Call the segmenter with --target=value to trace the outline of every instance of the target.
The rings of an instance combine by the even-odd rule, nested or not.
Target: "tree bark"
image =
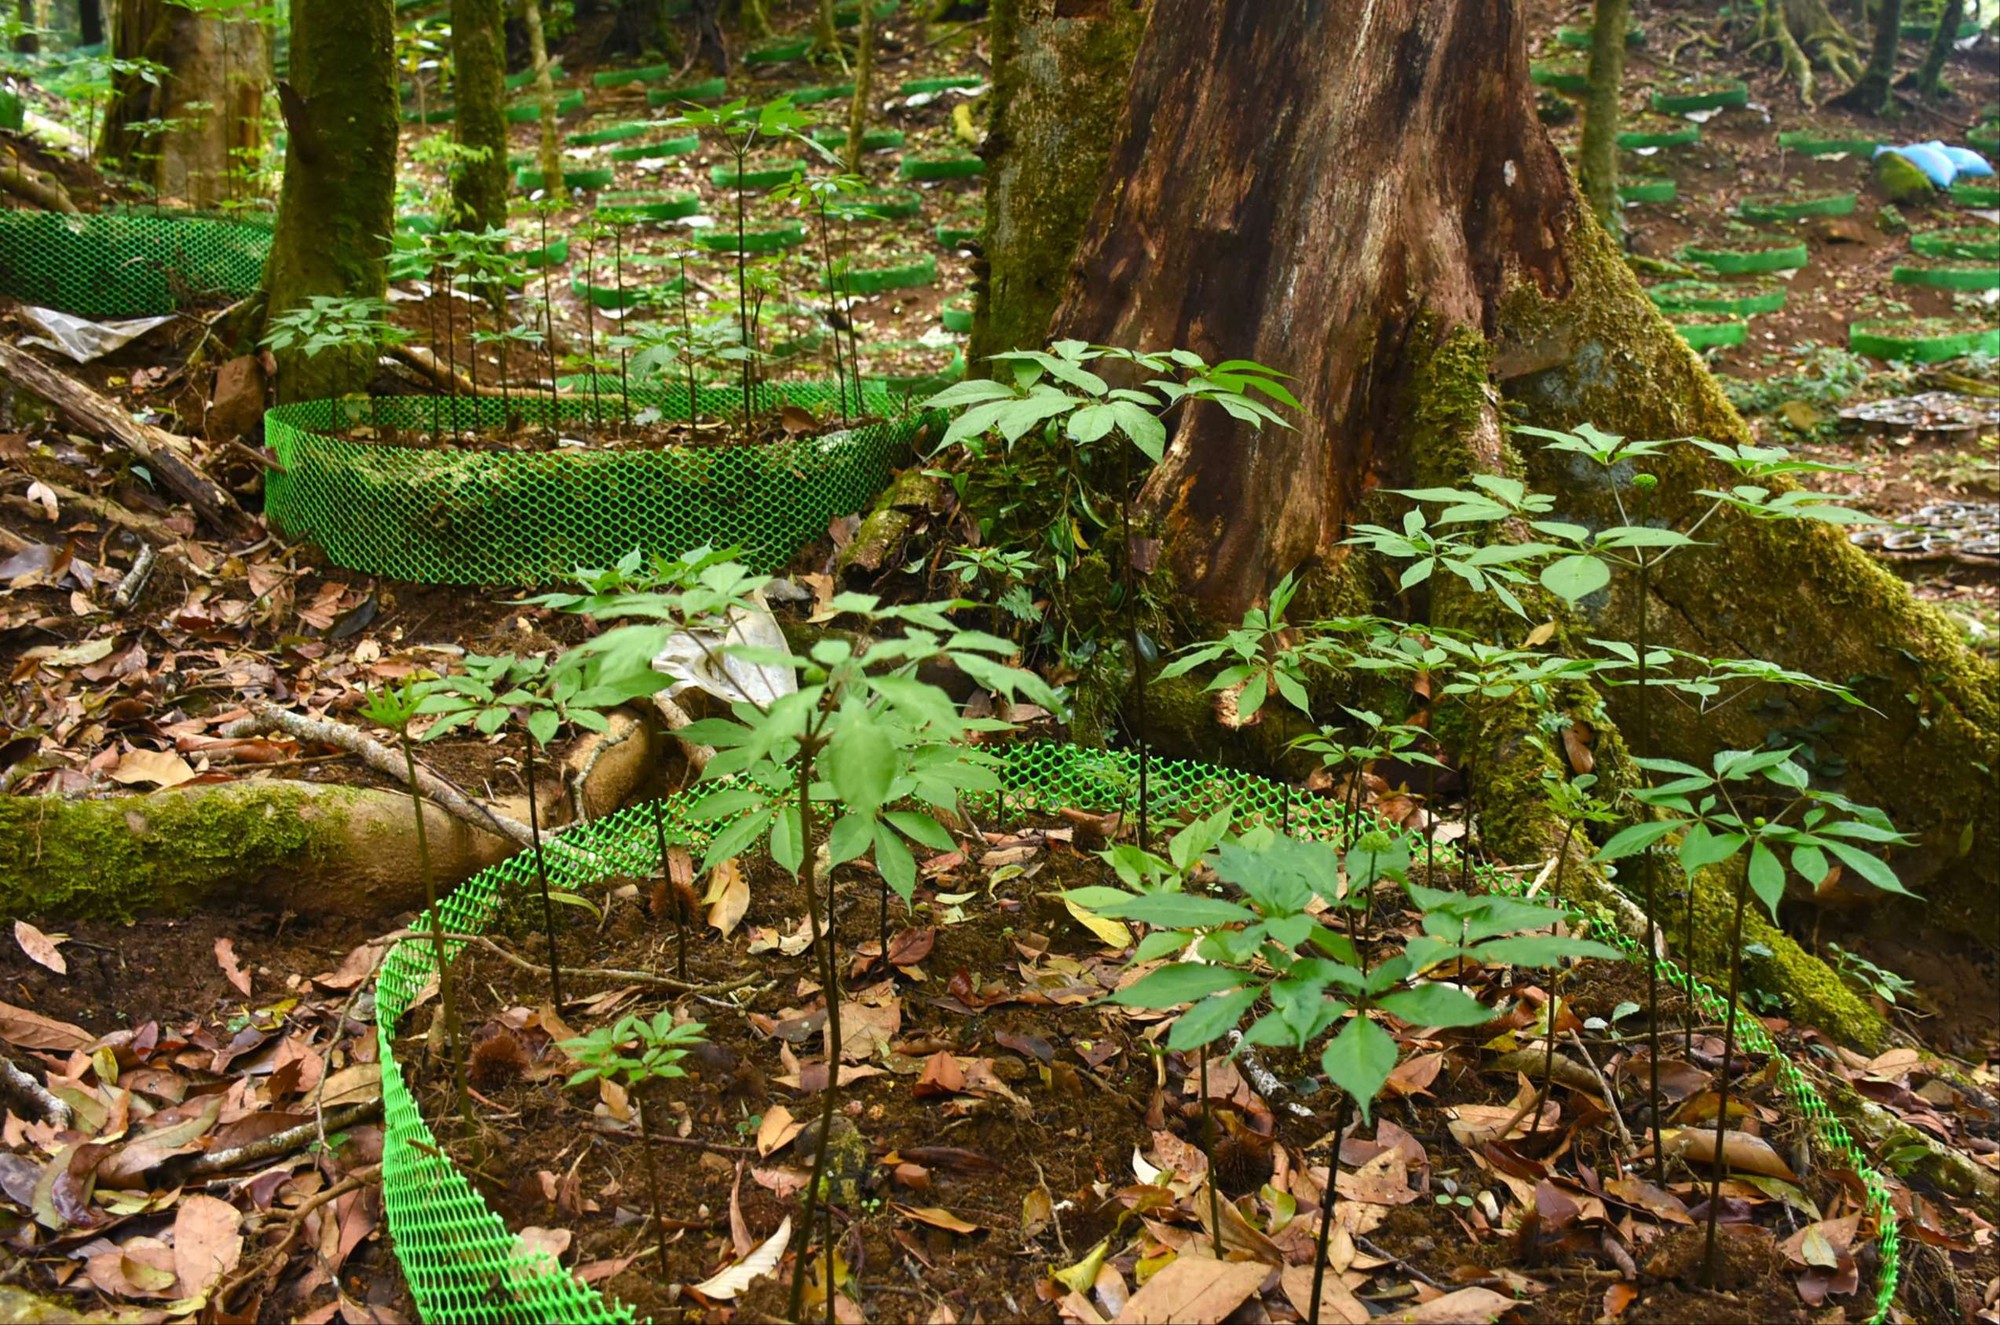
[[[227,19],[158,0],[133,0],[119,8],[112,36],[112,55],[122,59],[144,59],[166,66],[168,72],[155,84],[135,72],[116,76],[100,140],[100,158],[149,183],[161,197],[199,208],[212,208],[239,194],[237,163],[260,150],[264,95],[270,79],[269,39],[261,24]]]
[[[1851,108],[1873,115],[1885,115],[1891,108],[1897,55],[1900,39],[1900,26],[1903,0],[1880,0],[1870,57],[1859,81],[1847,92],[1835,99],[1834,104]]]
[[[102,0],[78,0],[80,45],[90,46],[102,43],[106,38]]]
[[[864,141],[874,89],[873,84],[877,25],[873,0],[864,0],[861,9],[855,68],[855,87],[849,103],[848,132],[844,160],[846,171],[861,174]],[[824,17],[830,33],[833,18],[830,0],[827,2]],[[836,49],[830,36],[828,50]]]
[[[452,179],[454,222],[469,231],[503,227],[506,222],[509,172],[507,166],[508,125],[505,118],[504,45],[501,0],[451,0],[456,135],[461,146],[485,152],[484,158],[460,162]]]
[[[311,295],[381,297],[386,291],[386,258],[391,234],[398,121],[391,0],[293,0],[290,80],[278,86],[288,133],[286,166],[278,220],[264,281],[267,315],[278,315],[304,305]],[[374,372],[374,356],[367,352],[326,351],[314,357],[295,351],[280,354],[276,389],[280,404],[364,389]]]
[[[545,192],[552,198],[567,198],[568,192],[563,175],[557,128],[557,101],[551,74],[541,8],[539,0],[523,0],[523,11],[529,37],[532,68],[535,72],[534,85],[540,112],[539,119],[538,160]]]
[[[1230,625],[1284,573],[1314,569],[1323,594],[1381,597],[1340,543],[1370,489],[1460,482],[1523,465],[1565,519],[1610,524],[1609,499],[1533,448],[1516,457],[1502,435],[1501,402],[1521,421],[1562,428],[1587,421],[1624,436],[1749,441],[1748,431],[1696,358],[1649,303],[1609,238],[1587,213],[1532,109],[1523,27],[1516,0],[1243,6],[1216,0],[1159,0],[1141,43],[1118,140],[1052,332],[1092,341],[1258,359],[1291,374],[1306,415],[1297,429],[1251,431],[1204,407],[1185,414],[1141,498],[1164,536],[1162,562],[1192,614]],[[1662,715],[1650,753],[1691,759],[1832,719],[1847,772],[1832,785],[1883,809],[1920,843],[1894,857],[1906,884],[1932,892],[1927,918],[2000,947],[2000,800],[1991,770],[2000,767],[2000,668],[1972,657],[1951,625],[1831,527],[1717,517],[1702,533],[1711,546],[1668,562],[1649,613],[1663,642],[1715,656],[1757,658],[1857,686],[1871,708],[1826,715],[1802,699],[1777,716],[1740,705],[1708,717]],[[1660,520],[1681,522],[1725,476],[1681,453],[1660,468]],[[1482,806],[1531,799],[1524,756],[1486,767]],[[1628,638],[1634,594],[1622,581],[1587,628]],[[1630,688],[1611,694],[1611,717],[1623,714]],[[1504,813],[1490,826],[1497,842],[1509,837]],[[1500,740],[1520,753],[1530,729]]]
[[[32,29],[36,19],[33,0],[18,0],[16,8],[18,20],[30,30],[20,32],[13,44],[13,48],[17,53],[28,54],[37,54],[40,50],[39,34]]]
[[[1964,0],[1946,0],[1917,79],[1917,90],[1920,97],[1927,101],[1936,99],[1943,88],[1942,77],[1944,67],[1952,50],[1964,14]]]
[[[1614,234],[1620,233],[1618,130],[1629,6],[1628,0],[1596,0],[1588,69],[1589,84],[1579,156],[1580,185],[1599,223]]]
[[[1052,0],[995,0],[989,19],[994,68],[984,232],[974,327],[967,353],[972,372],[982,373],[986,356],[1009,349],[1040,347],[1067,282],[1070,261],[1097,198],[1150,0],[1118,0],[1071,15],[1079,7]]]

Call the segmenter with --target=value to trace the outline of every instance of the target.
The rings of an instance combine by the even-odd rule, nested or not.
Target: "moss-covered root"
[[[837,572],[844,575],[853,572],[867,578],[882,570],[904,543],[917,516],[936,507],[944,492],[939,481],[914,465],[901,472],[868,513],[849,542],[839,550],[835,562]]]
[[[2000,939],[2000,667],[1971,655],[1956,627],[1832,527],[1811,522],[1769,522],[1723,514],[1702,528],[1703,547],[1675,556],[1656,585],[1648,620],[1656,642],[1709,656],[1758,658],[1849,685],[1869,707],[1851,709],[1779,690],[1702,715],[1676,704],[1655,704],[1651,751],[1703,764],[1717,748],[1756,748],[1775,732],[1797,732],[1846,765],[1836,789],[1881,808],[1917,842],[1892,856],[1904,883],[1926,896],[1928,906],[1899,905],[1894,923],[1947,926],[1994,948]],[[1637,438],[1703,437],[1729,443],[1752,440],[1749,431],[1699,361],[1645,297],[1611,241],[1586,214],[1578,213],[1570,239],[1571,287],[1558,298],[1522,285],[1502,305],[1495,363],[1513,409],[1535,424],[1563,428],[1589,421],[1610,432]],[[1528,458],[1535,487],[1559,494],[1559,517],[1599,525],[1619,521],[1603,479],[1557,453],[1538,450]],[[1688,448],[1656,464],[1655,520],[1686,528],[1710,503],[1697,493],[1727,476]],[[1637,588],[1628,576],[1591,615],[1594,633],[1630,639],[1636,624]],[[1611,696],[1615,715],[1629,715],[1632,687]]]
[[[1983,1217],[2000,1222],[2000,1177],[1920,1129],[1910,1126],[1894,1113],[1859,1094],[1848,1082],[1820,1073],[1817,1083],[1830,1108],[1878,1159],[1895,1153],[1898,1172],[1916,1177],[1941,1191],[1977,1202]]]
[[[98,800],[74,800],[51,796],[0,799],[0,914],[40,917],[117,918],[239,904],[309,914],[386,915],[423,906],[424,890],[410,845],[412,822],[408,798],[385,791],[274,781],[218,784]],[[461,880],[512,851],[513,845],[427,806],[431,853],[440,882]]]

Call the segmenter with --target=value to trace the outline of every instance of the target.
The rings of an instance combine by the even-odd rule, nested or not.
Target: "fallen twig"
[[[171,1176],[177,1180],[218,1175],[285,1156],[320,1139],[321,1119],[316,1119],[242,1145],[191,1157],[185,1164],[178,1165],[172,1160],[162,1168],[175,1170]],[[335,1132],[379,1116],[382,1108],[381,1098],[373,1098],[325,1111],[324,1126]]]
[[[68,1127],[72,1119],[71,1110],[67,1104],[47,1090],[45,1086],[6,1055],[0,1053],[0,1093],[30,1107],[44,1119],[60,1130]]]
[[[655,986],[698,995],[727,993],[757,983],[762,973],[750,975],[728,983],[700,984],[684,981],[647,972],[604,968],[573,968],[566,965],[563,972],[587,978]],[[482,935],[463,934],[452,936],[456,941],[475,946],[492,953],[518,969],[545,973],[547,965],[523,958]]]
[[[113,606],[121,612],[130,609],[144,589],[157,563],[158,555],[152,544],[142,542],[130,569],[113,594]]]
[[[282,1270],[285,1257],[302,1232],[306,1215],[341,1197],[379,1181],[380,1165],[373,1165],[350,1174],[337,1183],[314,1194],[296,1207],[284,1212],[279,1222],[286,1227],[286,1235],[277,1245],[261,1255],[248,1266],[215,1289],[210,1300],[219,1307],[226,1306],[231,1296],[244,1285],[261,1276],[266,1280],[264,1291],[269,1291],[271,1283]]]
[[[1631,1152],[1634,1147],[1633,1139],[1622,1116],[1616,1094],[1594,1060],[1585,1044],[1574,1030],[1569,1030],[1567,1037],[1582,1057],[1584,1063],[1596,1080],[1599,1092],[1609,1108],[1616,1129],[1627,1152]]]

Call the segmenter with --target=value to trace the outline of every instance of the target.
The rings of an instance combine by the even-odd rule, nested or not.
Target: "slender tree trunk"
[[[1070,260],[1096,201],[1150,0],[1123,0],[1070,18],[1056,0],[993,0],[989,21],[994,63],[985,229],[975,288],[979,293],[967,359],[975,374],[986,371],[985,356],[1015,348],[1040,348],[1068,277]]]
[[[1835,99],[1836,104],[1874,115],[1884,115],[1892,109],[1893,93],[1903,0],[1880,0],[1870,57],[1860,79],[1852,89]]]
[[[106,38],[102,0],[79,0],[79,39],[81,45],[92,46],[104,42]]]
[[[40,50],[39,34],[31,30],[23,32],[14,40],[13,48],[17,53],[28,54],[37,54]],[[20,22],[31,27],[37,22],[33,0],[18,0],[17,15]]]
[[[393,196],[398,127],[391,0],[292,0],[290,79],[277,88],[288,131],[286,167],[276,232],[263,280],[268,315],[280,314],[305,304],[311,295],[380,297],[386,290],[386,257],[393,220]],[[311,358],[297,352],[279,355],[278,396],[281,403],[362,390],[373,375],[373,355],[330,351]]]
[[[814,54],[833,54],[838,52],[837,25],[835,11],[835,0],[816,0],[813,50]],[[862,7],[862,23],[872,29],[872,0],[864,0]]]
[[[451,9],[457,141],[466,148],[485,150],[484,159],[461,162],[453,181],[452,196],[456,223],[468,229],[480,230],[505,226],[508,190],[507,123],[505,116],[504,49],[501,0],[452,0]]]
[[[1604,232],[1583,208],[1534,112],[1517,0],[1231,5],[1221,0],[1158,0],[1140,46],[1118,139],[1052,333],[1086,340],[1257,359],[1288,373],[1305,409],[1298,429],[1251,431],[1204,407],[1185,414],[1141,496],[1163,533],[1162,562],[1192,609],[1230,625],[1285,572],[1311,570],[1326,601],[1379,602],[1373,571],[1340,544],[1374,488],[1457,482],[1521,465],[1568,519],[1613,524],[1608,499],[1531,446],[1516,457],[1501,431],[1499,409],[1551,428],[1589,422],[1622,436],[1750,441],[1750,434],[1702,366],[1653,308]],[[1955,629],[1830,526],[1717,517],[1702,534],[1712,547],[1670,563],[1648,587],[1656,641],[1718,657],[1753,657],[1860,686],[1870,709],[1844,711],[1832,743],[1849,764],[1841,790],[1882,808],[1919,843],[1896,854],[1906,884],[1930,887],[1930,906],[1907,912],[2000,946],[2000,796],[1991,770],[2000,765],[2000,669],[1969,654]],[[1756,748],[1774,723],[1804,727],[1826,715],[1806,701],[1777,716],[1743,704],[1700,719],[1673,707],[1655,715],[1652,754],[1703,762],[1716,747]],[[1542,850],[1524,835],[1550,828],[1513,804],[1508,762],[1479,760],[1494,789],[1478,793],[1490,843],[1504,850]],[[1657,516],[1677,528],[1725,477],[1686,451],[1658,467]],[[1637,588],[1621,583],[1589,623],[1595,635],[1628,639]],[[1614,720],[1630,706],[1629,687],[1610,696]],[[1497,735],[1525,749],[1527,729]]]
[[[1596,0],[1589,63],[1589,85],[1579,157],[1580,187],[1599,222],[1614,234],[1620,233],[1619,159],[1617,142],[1629,0]]]
[[[539,0],[523,0],[523,12],[529,38],[532,66],[535,72],[534,84],[540,109],[540,130],[538,153],[544,189],[551,197],[567,197],[558,140],[557,117],[557,101],[552,77],[549,71],[547,48]]]
[[[1946,0],[1917,79],[1917,90],[1920,97],[1926,100],[1935,100],[1943,87],[1942,80],[1943,69],[1953,48],[1964,13],[1964,0]]]
[[[872,97],[877,22],[874,13],[874,0],[865,0],[862,4],[855,70],[855,87],[850,101],[845,159],[846,170],[860,174],[864,139]],[[827,0],[824,18],[830,25],[832,20],[831,0]]]

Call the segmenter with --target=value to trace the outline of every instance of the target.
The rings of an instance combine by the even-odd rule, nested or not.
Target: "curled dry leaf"
[[[40,1049],[64,1052],[84,1049],[93,1043],[96,1038],[79,1026],[49,1018],[38,1013],[0,1001],[0,1039],[24,1049]]]
[[[913,1207],[897,1204],[894,1209],[905,1216],[923,1224],[957,1234],[970,1234],[978,1231],[980,1226],[964,1219],[940,1207]]]
[[[1757,1174],[1797,1182],[1797,1176],[1781,1156],[1761,1137],[1739,1131],[1725,1131],[1723,1138],[1723,1160],[1728,1167],[1739,1172]],[[1669,1155],[1676,1155],[1694,1165],[1713,1165],[1715,1158],[1715,1133],[1708,1129],[1672,1129],[1663,1134],[1662,1142]]]
[[[25,954],[38,964],[59,974],[67,974],[67,962],[59,950],[59,946],[68,936],[59,934],[51,936],[25,921],[17,919],[14,924],[14,931],[17,942]]]
[[[162,789],[170,788],[192,780],[196,775],[192,767],[177,754],[159,751],[134,750],[124,753],[117,766],[106,775],[112,780],[125,785],[154,785]]]
[[[230,1203],[208,1195],[198,1194],[182,1198],[174,1222],[174,1263],[183,1296],[193,1297],[207,1293],[220,1279],[236,1267],[243,1249],[242,1214]]]
[[[733,857],[718,863],[712,872],[708,891],[703,903],[708,905],[707,924],[718,929],[724,938],[731,934],[747,912],[750,901],[750,890],[738,861]]]
[[[803,1128],[803,1123],[795,1118],[788,1108],[780,1104],[771,1106],[765,1113],[760,1123],[755,1142],[759,1155],[767,1156],[789,1144]]]
[[[234,952],[232,939],[220,937],[214,941],[214,950],[218,963],[229,982],[240,994],[247,998],[252,991],[250,974],[244,968]]]
[[[791,1239],[792,1225],[788,1214],[773,1235],[744,1258],[707,1279],[690,1287],[690,1291],[702,1297],[715,1300],[732,1300],[748,1288],[756,1279],[771,1274],[776,1270]]]
[[[1222,1262],[1183,1255],[1153,1274],[1117,1315],[1114,1325],[1219,1325],[1260,1288],[1270,1269],[1266,1265],[1248,1262]]]

